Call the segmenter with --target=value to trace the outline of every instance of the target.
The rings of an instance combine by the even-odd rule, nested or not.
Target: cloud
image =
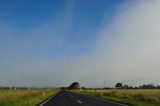
[[[132,85],[133,83],[137,84],[141,83],[159,83],[154,78],[160,77],[160,76],[158,76],[160,68],[158,64],[160,63],[159,58],[159,54],[160,50],[158,49],[160,45],[159,41],[160,37],[160,33],[159,29],[160,25],[160,15],[158,11],[160,10],[159,6],[160,2],[156,1],[142,1],[136,3],[132,6],[128,8],[128,7],[123,11],[117,15],[115,17],[111,25],[110,26],[106,26],[104,29],[99,32],[100,39],[98,42],[97,50],[95,57],[98,56],[98,60],[94,61],[98,61],[97,66],[100,66],[102,69],[96,73],[98,74],[102,74],[99,76],[103,76],[106,80],[110,80],[107,82],[114,81],[123,81]],[[130,80],[136,80],[138,81],[132,82],[130,82]],[[146,79],[146,81],[142,80],[137,80],[139,79]],[[151,78],[149,82],[147,79],[149,78]]]
[[[24,84],[24,86],[61,86],[66,85],[66,86],[74,81],[79,81],[82,85],[92,87],[99,86],[103,86],[103,81],[107,81],[106,86],[113,86],[117,81],[126,83],[132,85],[137,85],[143,83],[152,83],[159,84],[160,72],[159,73],[160,67],[159,68],[160,58],[160,45],[159,41],[160,37],[160,12],[159,1],[138,1],[133,4],[126,4],[119,9],[113,18],[111,24],[105,24],[107,19],[103,19],[102,24],[104,25],[97,29],[97,39],[92,47],[92,49],[85,54],[81,55],[77,57],[66,58],[58,60],[59,59],[40,58],[35,56],[25,55],[18,56],[9,58],[4,58],[4,61],[1,61],[1,75],[0,79],[2,84],[13,84],[21,86]],[[52,47],[54,46],[52,44],[58,45],[57,38],[62,41],[64,46],[66,39],[62,37],[52,36],[53,35],[58,35],[62,32],[55,32],[57,31],[52,23],[43,26],[27,33],[28,37],[21,41],[24,41],[33,46],[34,42],[38,43],[39,47],[44,46],[44,51],[47,46]],[[66,13],[68,18],[66,18],[66,28],[63,32],[68,31],[68,26],[71,26],[72,22],[73,14],[73,10],[74,6],[70,4]],[[23,42],[19,42],[19,37],[18,39],[18,45],[23,44]],[[40,36],[33,37],[33,35],[38,35]],[[8,45],[12,45],[11,41]],[[12,46],[17,48],[17,45]],[[49,33],[53,31],[55,33]],[[47,34],[49,36],[43,36]],[[53,42],[55,39],[55,43]],[[60,29],[61,31],[61,24]]]
[[[110,86],[113,86],[115,82],[120,81],[118,82],[123,82],[132,85],[137,85],[143,83],[152,83],[159,84],[160,76],[159,70],[160,56],[159,57],[160,50],[158,49],[160,46],[159,40],[160,38],[160,30],[159,32],[160,24],[160,13],[159,15],[160,7],[159,9],[160,2],[156,1],[140,1],[142,2],[137,2],[133,5],[128,4],[129,6],[122,7],[122,11],[116,15],[109,26],[106,26],[97,33],[99,38],[97,42],[93,51],[82,58],[78,60],[78,63],[73,63],[73,68],[72,72],[74,76],[72,80],[76,79],[79,80],[87,85],[94,86],[99,85],[103,86],[103,81],[106,80]],[[69,78],[70,74],[68,77]]]

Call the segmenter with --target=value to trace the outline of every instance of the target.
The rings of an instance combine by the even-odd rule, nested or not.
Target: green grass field
[[[56,93],[56,91],[50,90],[0,90],[0,106],[33,106],[39,103],[44,100],[48,97]]]
[[[126,89],[113,89],[111,90],[85,90],[87,91],[82,90],[78,91],[73,91],[75,92],[83,94],[92,96],[103,99],[114,101],[116,102],[128,104],[130,106],[160,106],[160,89],[130,89],[132,90]]]

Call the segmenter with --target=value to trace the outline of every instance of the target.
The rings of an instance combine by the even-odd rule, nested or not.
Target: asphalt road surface
[[[74,93],[65,91],[62,91],[60,92],[56,95],[49,98],[38,106],[126,106],[128,105],[124,105],[122,104],[116,103],[109,101],[107,101],[95,98],[90,96],[86,96],[79,94]]]

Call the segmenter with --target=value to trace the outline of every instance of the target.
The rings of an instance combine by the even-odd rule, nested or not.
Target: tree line
[[[81,89],[85,90],[90,89],[114,89],[112,88],[121,89],[160,89],[160,85],[155,85],[151,83],[152,84],[143,84],[137,87],[136,87],[129,85],[124,84],[120,82],[116,83],[115,86],[116,87],[109,87],[99,88],[101,87],[97,88],[99,87],[95,88],[91,88],[81,87],[80,86],[79,82],[73,82],[72,84],[67,87],[62,87],[59,89],[66,90],[77,90]],[[20,89],[28,89],[26,90],[35,89],[49,89],[47,90],[52,89],[57,89],[59,88],[46,87],[42,88],[30,87],[6,87],[0,86],[0,89],[9,89],[13,90]]]
[[[116,82],[115,88],[128,89],[160,89],[160,85],[155,85],[151,83],[152,84],[144,84],[137,87],[135,87],[128,85],[123,85],[123,83],[119,83],[121,82],[117,83]]]
[[[148,84],[143,84],[137,87],[136,87],[129,85],[124,84],[123,86],[123,83],[119,82],[115,84],[115,87],[108,87],[100,88],[96,87],[98,88],[94,88],[80,87],[80,86],[79,82],[73,82],[72,84],[67,87],[63,87],[60,89],[65,90],[76,90],[83,89],[81,90],[95,89],[95,90],[98,89],[96,90],[101,89],[114,89],[112,88],[119,89],[160,89],[160,85]]]

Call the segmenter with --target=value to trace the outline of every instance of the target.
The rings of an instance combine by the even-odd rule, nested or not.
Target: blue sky
[[[109,82],[108,86],[113,86],[116,81],[134,85],[142,83],[153,83],[157,84],[157,78],[159,66],[159,51],[155,48],[159,46],[158,40],[157,42],[159,30],[158,31],[159,19],[159,2],[155,0],[156,1],[114,0],[20,0],[1,0],[0,3],[0,75],[0,85],[9,86],[66,86],[75,81],[79,82],[85,86],[103,86],[102,82],[106,80]],[[132,75],[139,72],[144,73],[147,75],[140,74],[135,77]],[[154,72],[149,71],[154,68]],[[126,82],[133,80],[136,82]],[[146,80],[152,77],[152,80]],[[142,79],[144,80],[137,80]]]
[[[16,34],[11,36],[15,38],[22,38],[22,39],[28,36],[30,36],[25,33],[32,32],[30,33],[35,32],[32,30],[44,30],[41,38],[35,38],[39,36],[38,34],[34,35],[29,35],[33,38],[30,39],[40,39],[38,40],[33,40],[33,44],[29,45],[26,46],[28,47],[24,47],[22,48],[26,48],[25,52],[29,52],[30,55],[37,55],[49,57],[62,58],[69,56],[80,55],[86,52],[90,49],[92,44],[96,38],[96,35],[94,34],[101,24],[102,24],[103,18],[107,11],[107,17],[108,23],[110,22],[113,14],[117,7],[119,7],[124,1],[114,0],[116,1],[110,0],[101,0],[100,2],[96,0],[90,1],[92,0],[68,0],[70,1],[64,0],[49,0],[45,1],[41,0],[25,0],[21,1],[17,0],[5,2],[3,0],[1,1],[3,6],[4,7],[0,10],[3,11],[3,12],[1,20],[6,24],[7,24],[14,29]],[[45,43],[43,45],[47,44],[47,39],[52,36],[58,36],[57,40],[59,40],[64,39],[63,43],[59,43],[62,41],[56,42],[58,43],[51,47],[46,48],[48,49],[46,51],[45,46],[41,48],[39,43],[41,42]],[[46,40],[44,41],[41,39],[45,39],[45,35],[46,36]],[[55,33],[57,34],[54,34],[54,30],[56,30]],[[40,48],[37,51],[36,48]],[[49,41],[52,43],[52,40]],[[5,35],[1,35],[2,37]]]
[[[114,0],[116,1],[110,0],[101,0],[100,2],[96,0],[90,1],[91,0],[86,0],[84,4],[84,1],[82,0],[76,0],[78,1],[70,0],[71,1],[64,0],[58,1],[60,0],[49,0],[45,1],[41,0],[29,0],[25,1],[13,0],[15,1],[11,1],[8,3],[2,3],[5,4],[7,9],[5,17],[6,21],[8,21],[14,25],[19,29],[24,28],[24,29],[31,28],[36,27],[34,26],[40,25],[51,20],[52,20],[52,18],[56,19],[59,18],[64,15],[64,14],[66,10],[67,6],[71,4],[74,5],[74,17],[75,21],[80,21],[80,23],[85,21],[85,22],[89,21],[93,21],[95,25],[98,25],[100,22],[103,16],[105,11],[113,12],[118,5],[120,5],[121,2],[125,2],[124,1]],[[3,0],[0,2],[4,2]],[[109,14],[112,15],[112,14],[113,13]]]
[[[69,0],[71,1],[64,0],[58,1],[60,0],[49,0],[45,1],[41,0],[29,0],[25,1],[25,0],[21,1],[17,0],[13,1],[4,1],[2,0],[1,3],[2,6],[1,21],[7,29],[14,31],[15,34],[1,35],[2,39],[6,39],[8,35],[8,37],[13,38],[12,41],[15,45],[15,42],[19,43],[22,47],[13,46],[21,52],[19,55],[24,54],[22,55],[27,55],[35,57],[52,58],[60,59],[73,57],[78,55],[82,55],[92,49],[92,46],[97,37],[95,33],[96,33],[98,29],[102,24],[103,19],[106,13],[107,15],[107,24],[111,21],[113,15],[116,10],[124,1],[101,0],[101,3],[96,0],[92,1],[88,0],[88,1],[77,0]],[[22,41],[22,39],[27,39],[30,41]],[[20,41],[27,43],[21,45]],[[6,57],[6,51],[4,49],[4,53]],[[8,56],[11,52],[7,52]],[[3,40],[5,42],[9,42],[4,40]],[[3,48],[6,49],[7,47]]]

